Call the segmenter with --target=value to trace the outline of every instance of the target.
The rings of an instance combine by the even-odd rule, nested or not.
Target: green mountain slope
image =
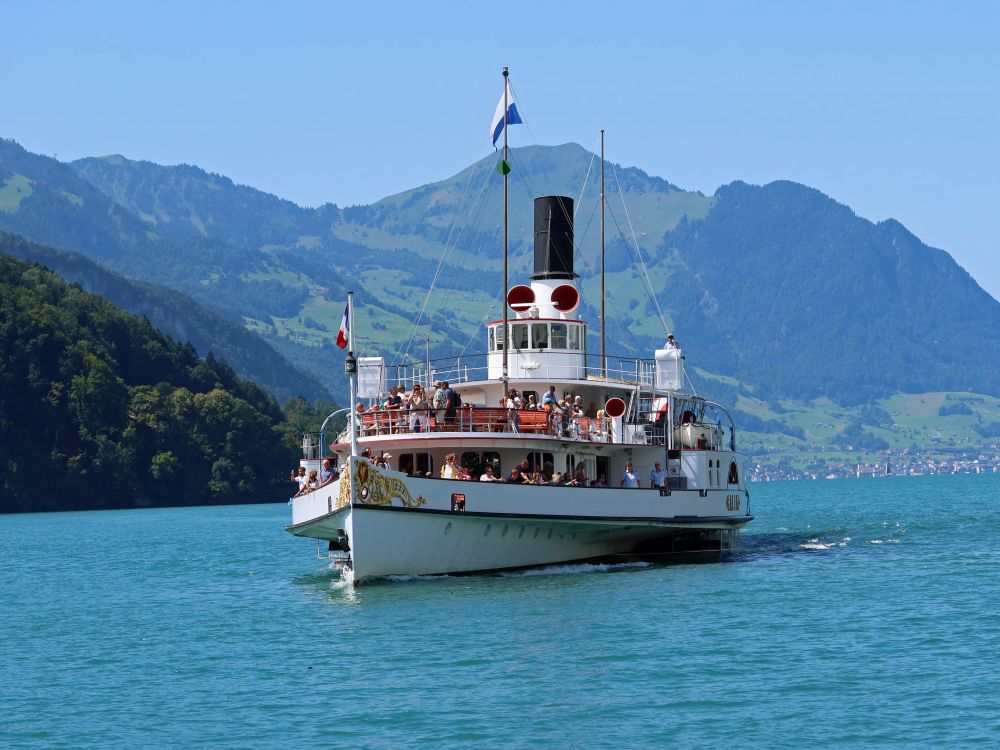
[[[283,415],[275,400],[254,384],[239,379],[227,364],[210,356],[200,360],[190,344],[178,344],[153,328],[149,322],[64,282],[54,272],[0,254],[0,456],[0,512],[56,510],[215,502],[276,500],[285,495],[287,470],[297,451],[287,443]]]
[[[184,165],[165,167],[146,161],[134,161],[116,155],[107,157],[82,159],[70,164],[75,171],[116,203],[128,209],[160,233],[188,238],[211,237],[244,247],[258,247],[265,244],[285,245],[296,242],[299,235],[314,235],[322,232],[324,210],[314,211],[246,186],[237,185],[224,176],[208,173],[196,166]]]
[[[130,280],[108,270],[80,254],[54,250],[0,231],[0,252],[28,261],[41,264],[59,273],[64,279],[81,285],[86,291],[98,294],[131,313],[145,317],[160,331],[179,341],[189,341],[201,356],[212,353],[230,363],[239,376],[253,381],[267,390],[283,403],[300,394],[311,402],[331,399],[330,393],[313,377],[293,366],[262,339],[243,327],[203,307],[184,294],[158,285]]]
[[[242,324],[245,315],[266,320],[271,315],[294,315],[309,295],[309,279],[259,250],[236,246],[215,238],[180,237],[159,232],[132,211],[116,203],[77,174],[69,165],[28,152],[11,140],[0,140],[0,188],[8,197],[0,207],[0,228],[47,246],[79,252],[128,277],[160,284],[185,292],[203,304]]]

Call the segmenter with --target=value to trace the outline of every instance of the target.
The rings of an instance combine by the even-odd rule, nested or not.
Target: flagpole
[[[604,140],[605,129],[601,129],[601,188],[600,192],[601,202],[601,261],[600,290],[601,310],[600,314],[601,324],[601,371],[602,377],[607,378],[606,340],[605,295],[605,163]]]
[[[508,67],[504,66],[502,74],[504,79],[503,132],[504,139],[503,162],[503,193],[504,201],[503,224],[503,297],[501,302],[503,307],[503,347],[502,370],[503,389],[502,396],[504,404],[509,390],[508,367],[508,352],[510,341],[508,320],[508,175],[506,165],[508,158],[508,89]]]
[[[351,439],[351,454],[353,458],[359,454],[357,436],[358,431],[357,418],[357,413],[355,401],[355,383],[357,374],[355,366],[355,372],[349,374],[349,378]],[[354,327],[353,291],[348,293],[348,358],[354,358]],[[353,472],[351,472],[351,485],[353,498]]]

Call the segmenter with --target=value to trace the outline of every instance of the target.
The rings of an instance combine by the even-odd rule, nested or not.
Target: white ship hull
[[[378,470],[363,460],[355,464],[355,492],[352,500],[348,477],[312,493],[293,499],[292,534],[328,540],[336,547],[348,547],[355,582],[386,576],[453,574],[494,571],[614,557],[704,553],[717,555],[729,546],[737,530],[749,521],[746,490],[734,489],[666,491],[534,486],[413,478],[394,471]],[[464,497],[464,510],[457,506],[455,497]]]

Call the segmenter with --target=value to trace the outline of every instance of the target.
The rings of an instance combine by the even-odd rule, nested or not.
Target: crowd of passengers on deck
[[[492,431],[521,431],[521,414],[525,412],[543,413],[547,416],[540,426],[547,434],[569,437],[578,437],[584,432],[606,435],[610,426],[603,410],[597,410],[594,401],[585,409],[582,396],[566,392],[559,398],[555,386],[550,386],[539,401],[534,393],[523,394],[511,387],[506,396],[498,401],[495,410],[488,410],[493,421],[482,424],[474,424],[470,415],[471,405],[462,405],[460,397],[447,381],[434,381],[432,394],[428,397],[421,384],[415,384],[409,394],[403,386],[393,386],[384,402],[365,408],[364,402],[358,402],[355,407],[361,434],[370,434],[382,432],[394,433],[466,430],[478,427]],[[582,430],[582,424],[588,429]]]
[[[599,474],[596,479],[588,478],[584,464],[578,464],[572,476],[554,470],[554,464],[549,460],[536,467],[530,454],[514,467],[506,477],[497,475],[493,463],[485,463],[474,472],[459,463],[457,453],[448,453],[439,472],[439,479],[474,481],[491,482],[532,485],[604,488],[608,487],[606,474]],[[298,483],[299,489],[295,496],[307,494],[340,478],[340,474],[328,458],[323,460],[321,470],[312,470],[307,477],[305,466],[292,473],[292,481]],[[390,469],[391,454],[384,452],[375,457],[370,448],[366,447],[361,451],[361,457],[379,468]],[[620,487],[639,489],[642,485],[629,460],[621,478]],[[667,472],[661,468],[661,464],[658,460],[650,474],[650,488],[667,487]],[[435,477],[433,473],[416,474],[411,463],[399,466],[401,471],[409,476]]]

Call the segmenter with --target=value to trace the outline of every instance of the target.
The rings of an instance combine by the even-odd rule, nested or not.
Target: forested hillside
[[[287,495],[287,472],[298,456],[277,403],[258,386],[238,378],[228,365],[212,356],[200,359],[191,344],[179,344],[156,330],[148,321],[120,310],[108,302],[67,283],[49,270],[0,254],[0,511],[51,510],[120,507],[136,505],[279,500]]]
[[[190,342],[202,357],[210,352],[229,363],[240,377],[251,380],[271,393],[282,403],[301,394],[312,404],[320,399],[329,401],[332,397],[316,378],[290,363],[258,336],[220,314],[207,309],[183,293],[156,284],[130,280],[105,268],[80,254],[48,248],[0,231],[0,252],[43,265],[59,273],[62,278],[81,285],[85,290],[102,296],[125,310],[147,318],[157,329],[176,340]]]

